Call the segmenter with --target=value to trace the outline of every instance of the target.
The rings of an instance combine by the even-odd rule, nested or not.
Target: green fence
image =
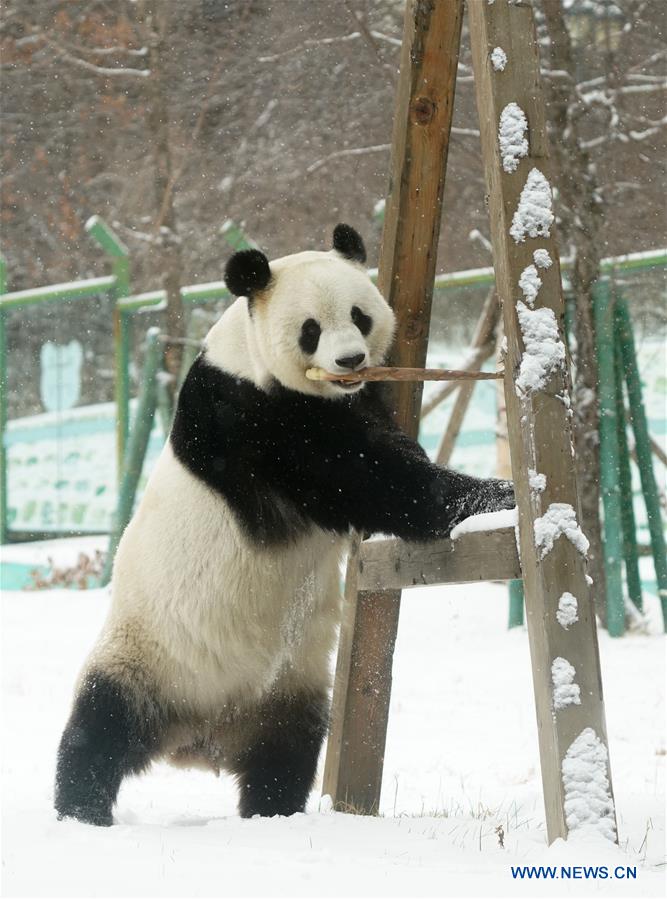
[[[85,228],[111,260],[112,275],[6,294],[5,266],[0,260],[0,536],[3,541],[111,530],[111,511],[117,511],[117,493],[130,433],[130,421],[140,392],[146,333],[153,326],[163,338],[165,291],[131,294],[128,250],[101,219],[93,216]],[[30,451],[22,461],[12,458],[19,436],[28,441],[34,418],[17,418],[10,407],[10,397],[20,396],[22,366],[38,365],[37,345],[26,354],[24,346],[37,315],[41,329],[59,349],[51,368],[58,383],[57,395],[68,391],[66,341],[71,339],[72,310],[81,309],[103,320],[104,338],[113,349],[107,404],[87,404],[83,394],[72,409],[57,399],[54,412],[37,417],[55,446],[53,467],[56,499],[45,498],[42,505],[54,515],[31,524],[19,514],[40,499],[39,495],[22,506],[15,501],[28,482],[20,479],[29,471]],[[441,275],[436,278],[428,364],[456,366],[467,347],[486,294],[495,281],[492,267]],[[616,285],[628,300],[636,323],[664,303],[664,272],[667,266],[667,251],[662,250],[606,259],[601,266],[608,283]],[[479,384],[476,390],[474,411],[457,444],[451,465],[465,470],[491,475],[494,457],[495,401],[492,385]],[[197,343],[211,322],[231,300],[223,281],[183,287],[189,343],[185,348],[186,367],[195,355]],[[74,488],[68,471],[84,464],[71,447],[96,428],[101,428],[97,453],[97,490],[105,491],[104,504],[95,496],[95,516],[75,515],[67,494]],[[159,377],[156,382],[158,415],[147,438],[149,459],[159,451],[169,425],[169,411]],[[434,450],[447,408],[446,404],[424,421],[420,438],[428,450]],[[651,427],[664,435],[666,414],[656,411],[655,400],[648,412]],[[234,225],[225,236],[235,250],[251,244]],[[656,525],[654,520],[637,522],[647,544]],[[519,621],[520,594],[515,589],[514,616]],[[7,333],[20,333],[22,339],[9,347]],[[566,259],[562,266],[566,290],[569,266]],[[634,466],[630,474],[624,469],[622,477],[638,479]],[[40,493],[39,479],[33,479],[33,492]],[[44,411],[36,398],[34,412]],[[34,370],[29,381],[34,385],[36,379]],[[627,502],[620,507],[627,517]],[[631,598],[638,587],[630,587]]]
[[[10,293],[6,293],[6,267],[2,265],[0,295],[0,541],[7,541],[103,530],[103,522],[86,521],[85,505],[78,501],[87,481],[80,469],[74,434],[68,446],[58,439],[66,413],[80,418],[79,427],[88,432],[92,426],[88,410],[87,387],[97,375],[94,353],[91,349],[91,326],[108,331],[104,338],[110,340],[116,302],[129,291],[128,251],[97,216],[86,223],[86,231],[107,252],[113,256],[113,275],[76,281]],[[14,448],[22,439],[25,446],[38,448],[34,427],[39,431],[39,436],[52,435],[51,448],[39,458],[34,452],[13,460]],[[15,398],[20,401],[22,410],[39,414],[31,422],[32,429],[14,429],[12,403]],[[44,496],[43,477],[56,480],[57,496]],[[21,496],[9,510],[13,490]],[[10,335],[21,335],[16,347],[11,345]],[[65,476],[66,469],[72,470],[72,477]],[[40,335],[49,336],[42,343]]]

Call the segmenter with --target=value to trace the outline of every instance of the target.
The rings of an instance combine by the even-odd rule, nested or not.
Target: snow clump
[[[528,468],[529,480],[529,488],[536,494],[544,492],[547,482],[546,475],[539,473],[536,470]]]
[[[554,220],[554,214],[552,208],[552,194],[549,182],[537,168],[533,168],[530,172],[521,194],[517,210],[514,214],[510,234],[517,243],[523,242],[527,236],[533,238],[541,237],[545,238],[550,236],[550,228]]]
[[[508,510],[502,510],[472,515],[458,523],[452,530],[450,534],[450,539],[455,540],[465,534],[476,532],[484,532],[513,527],[518,524],[518,509],[515,507]]]
[[[562,762],[562,780],[565,794],[564,809],[569,836],[594,832],[613,842],[616,836],[614,808],[607,771],[607,749],[592,728],[587,727],[570,745]]]
[[[529,265],[523,271],[519,280],[519,285],[524,295],[526,303],[531,307],[533,306],[539,290],[542,285],[542,281],[539,276],[535,265]]]
[[[533,257],[536,267],[546,269],[550,268],[553,263],[549,253],[546,249],[540,248],[542,249],[534,250]]]
[[[559,624],[566,630],[572,625],[578,621],[578,606],[576,597],[572,594],[568,592],[564,592],[559,600],[558,609],[556,613],[556,617]]]
[[[557,657],[553,662],[551,667],[551,671],[553,687],[553,704],[555,710],[561,710],[570,705],[581,705],[580,692],[580,688],[574,681],[576,672],[573,666],[565,659],[561,657]]]
[[[582,555],[586,555],[589,548],[589,542],[577,522],[575,510],[569,503],[551,503],[543,516],[535,519],[534,524],[535,545],[539,553],[539,559],[543,560],[553,548],[555,541],[563,535],[569,540]]]
[[[507,64],[507,56],[504,50],[500,47],[495,47],[491,54],[491,61],[495,71],[503,71]]]
[[[544,389],[550,379],[565,363],[565,348],[559,336],[555,313],[549,308],[531,310],[520,300],[517,304],[517,314],[525,348],[521,361],[519,374],[516,380],[516,392],[519,397],[531,394]]]
[[[503,110],[500,117],[499,130],[499,145],[503,168],[506,173],[512,173],[518,168],[519,159],[527,156],[529,148],[528,140],[525,136],[528,128],[528,124],[524,112],[516,103],[510,102]]]

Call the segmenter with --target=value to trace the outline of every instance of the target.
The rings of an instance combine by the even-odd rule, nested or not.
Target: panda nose
[[[334,360],[339,367],[354,370],[366,359],[366,353],[360,353],[358,354],[337,358]]]

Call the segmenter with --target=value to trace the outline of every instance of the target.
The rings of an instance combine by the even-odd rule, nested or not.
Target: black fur
[[[351,312],[352,321],[364,337],[369,335],[372,328],[373,322],[372,317],[366,314],[357,306],[353,306]]]
[[[319,324],[315,319],[309,318],[303,323],[299,340],[299,344],[304,353],[311,355],[315,353],[317,349],[321,332],[321,328]]]
[[[514,506],[512,484],[494,479],[481,480],[433,465],[417,443],[393,426],[373,384],[351,396],[333,400],[300,394],[276,384],[268,393],[209,364],[202,355],[194,363],[181,390],[171,438],[175,455],[191,472],[225,497],[251,539],[266,545],[293,541],[313,523],[333,532],[346,533],[352,527],[360,531],[389,533],[413,541],[426,541],[447,535],[453,526],[468,515]]]
[[[303,811],[314,780],[319,753],[327,730],[328,714],[328,700],[325,694],[290,696],[274,696],[259,710],[257,731],[251,744],[234,762],[231,767],[237,777],[239,788],[239,811],[242,817],[284,815],[289,815]]]
[[[232,294],[252,298],[253,294],[267,287],[271,279],[271,273],[267,257],[261,251],[254,249],[238,251],[229,260],[226,266],[224,278],[226,285]]]
[[[159,714],[154,711],[150,714],[138,714],[126,692],[114,681],[99,671],[88,675],[76,699],[73,711],[62,736],[58,752],[55,792],[55,807],[59,818],[70,817],[86,823],[107,826],[112,824],[112,811],[122,779],[130,773],[138,773],[148,765],[162,731]]]
[[[333,235],[333,248],[346,258],[361,263],[365,263],[367,258],[366,251],[362,238],[355,229],[348,225],[340,223],[335,227]]]

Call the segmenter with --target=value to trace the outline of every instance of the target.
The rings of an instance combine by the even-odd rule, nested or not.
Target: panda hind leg
[[[237,778],[239,789],[239,812],[242,817],[288,815],[303,812],[314,781],[319,754],[328,726],[328,695],[319,692],[299,695],[274,695],[257,708],[247,746],[239,753],[231,767]]]
[[[86,677],[77,695],[71,715],[63,733],[58,751],[55,791],[55,807],[59,818],[73,818],[85,823],[108,827],[113,823],[112,812],[124,776],[138,773],[147,767],[155,753],[164,729],[157,707],[151,702],[144,703],[140,714],[134,697],[116,681],[98,671],[91,671]]]

